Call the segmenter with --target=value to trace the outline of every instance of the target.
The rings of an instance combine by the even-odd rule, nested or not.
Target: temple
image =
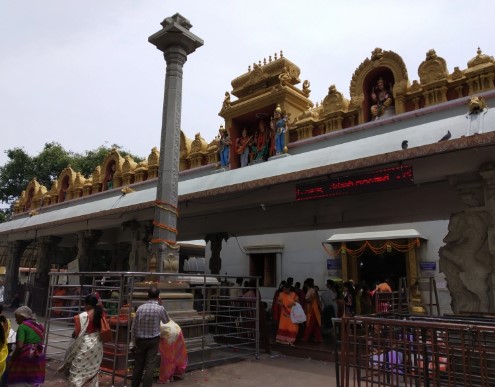
[[[178,223],[179,241],[202,239],[208,242],[206,257],[211,274],[258,275],[262,278],[262,294],[267,300],[281,280],[291,276],[301,281],[312,276],[321,288],[328,276],[374,283],[387,273],[399,288],[403,277],[412,285],[419,277],[434,277],[439,293],[441,311],[474,311],[495,312],[494,269],[495,239],[495,117],[490,108],[495,102],[495,59],[479,50],[463,69],[448,70],[447,61],[430,49],[417,70],[418,79],[411,80],[400,54],[376,48],[357,67],[350,81],[349,100],[326,78],[317,81],[329,83],[328,93],[321,102],[312,102],[309,80],[300,81],[300,69],[280,52],[249,66],[248,71],[231,81],[231,90],[218,100],[228,142],[219,136],[207,142],[198,132],[192,140],[181,131]],[[18,268],[30,253],[40,279],[54,266],[65,267],[77,258],[80,270],[119,270],[144,271],[149,269],[149,242],[152,234],[156,192],[160,153],[155,147],[142,163],[113,149],[89,177],[67,166],[49,188],[31,180],[15,205],[12,220],[0,225],[0,239],[5,246],[2,258],[10,285],[6,297],[14,295]],[[184,243],[179,271],[192,254],[202,254]],[[95,257],[107,257],[105,268]],[[47,286],[46,280],[35,285],[42,288]]]

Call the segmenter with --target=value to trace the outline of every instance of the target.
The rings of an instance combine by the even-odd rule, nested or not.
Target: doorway
[[[365,282],[370,289],[374,289],[376,284],[383,282],[386,278],[391,281],[393,291],[399,289],[399,279],[407,276],[406,253],[403,252],[393,251],[376,254],[371,251],[367,250],[363,254],[358,260],[358,265],[359,281]]]

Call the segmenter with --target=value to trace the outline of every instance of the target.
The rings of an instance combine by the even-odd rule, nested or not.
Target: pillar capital
[[[193,52],[204,44],[203,40],[191,32],[190,33],[191,24],[188,20],[178,13],[163,20],[161,24],[163,28],[149,37],[148,41],[159,49],[165,53],[173,47],[180,47],[183,49],[186,56]]]

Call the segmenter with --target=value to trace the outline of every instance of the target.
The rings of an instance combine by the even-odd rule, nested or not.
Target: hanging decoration
[[[378,241],[373,241],[373,244],[367,240],[363,241],[362,245],[355,249],[350,249],[348,245],[346,245],[344,241],[339,248],[335,249],[331,249],[326,242],[322,244],[325,250],[329,256],[335,258],[341,254],[347,254],[354,258],[360,257],[367,249],[371,250],[374,254],[378,255],[387,252],[397,251],[400,252],[406,252],[416,247],[420,247],[420,240],[421,239],[417,238],[406,244],[400,244],[395,242],[391,240],[385,240],[382,245],[377,245]]]

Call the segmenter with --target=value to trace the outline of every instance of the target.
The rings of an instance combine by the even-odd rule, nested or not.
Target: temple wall
[[[276,286],[287,277],[293,277],[295,281],[303,282],[307,277],[315,278],[315,284],[324,290],[324,285],[327,278],[334,277],[333,273],[327,271],[327,261],[330,257],[321,244],[333,234],[413,229],[417,230],[422,236],[421,244],[417,251],[418,267],[421,262],[436,263],[436,268],[434,274],[437,286],[441,314],[452,312],[450,305],[451,300],[444,275],[439,272],[439,259],[438,250],[443,244],[443,239],[447,234],[448,220],[440,220],[426,222],[410,223],[330,230],[317,230],[305,232],[294,232],[290,233],[261,235],[237,238],[231,237],[228,241],[223,243],[221,254],[222,260],[221,275],[226,273],[230,276],[242,276],[249,275],[249,256],[241,251],[239,246],[244,249],[248,248],[249,252],[254,252],[253,246],[258,246],[260,251],[269,251],[282,250],[280,264],[276,269]],[[261,289],[264,301],[271,303],[275,287],[265,287]],[[210,256],[209,245],[206,249],[206,258],[208,263]],[[417,274],[421,274],[419,266]]]

